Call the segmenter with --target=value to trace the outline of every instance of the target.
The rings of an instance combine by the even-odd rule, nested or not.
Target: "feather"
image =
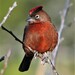
[[[41,9],[42,11],[43,6],[38,6],[34,8],[32,8],[29,12],[30,16],[31,15],[35,13],[40,11]]]

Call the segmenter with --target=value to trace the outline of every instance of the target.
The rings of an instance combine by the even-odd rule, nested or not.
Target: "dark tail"
[[[31,61],[34,55],[30,56],[25,55],[23,59],[21,65],[20,63],[19,71],[23,72],[28,70],[30,66]]]

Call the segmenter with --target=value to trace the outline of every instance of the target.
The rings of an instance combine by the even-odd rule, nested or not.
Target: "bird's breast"
[[[37,52],[42,53],[48,50],[49,50],[49,49],[52,45],[52,41],[53,39],[52,34],[54,34],[54,32],[51,33],[51,29],[53,31],[51,27],[50,28],[50,23],[49,25],[44,23],[43,25],[41,24],[30,25],[26,33],[24,42],[25,44],[26,45],[30,47],[34,50],[39,51]]]

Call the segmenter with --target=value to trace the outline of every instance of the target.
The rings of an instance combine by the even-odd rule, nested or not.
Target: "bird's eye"
[[[35,19],[39,19],[39,15],[35,15]]]

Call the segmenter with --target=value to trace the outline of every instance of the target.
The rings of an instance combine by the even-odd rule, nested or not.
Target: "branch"
[[[0,22],[0,27],[4,30],[10,34],[14,37],[16,41],[21,42],[19,43],[23,44],[23,42],[15,36],[12,32],[13,31],[10,31],[3,26],[3,25],[6,21],[15,7],[17,6],[17,3],[15,1],[12,6],[13,7],[10,7],[8,12],[1,23]]]
[[[63,29],[65,28],[65,20],[67,16],[67,14],[69,10],[69,9],[72,5],[71,3],[70,5],[70,0],[66,0],[66,3],[64,8],[63,11],[60,12],[61,22],[60,27],[58,33],[58,43],[56,47],[52,53],[52,60],[51,60],[53,64],[54,65],[55,65],[55,61],[58,50],[60,44],[64,39],[62,36]]]
[[[7,32],[14,37],[16,41],[20,42],[21,44],[25,44],[13,34],[12,31],[10,31],[3,26],[0,27]]]
[[[13,7],[10,7],[8,12],[0,24],[0,27],[4,24],[10,15],[13,10],[17,5],[17,3],[15,1],[12,6]]]
[[[1,75],[3,75],[6,69],[8,64],[8,60],[11,54],[11,50],[10,49],[6,55],[1,57],[0,60],[0,62],[4,60],[5,60],[4,63],[3,69],[1,69],[0,74]],[[15,1],[12,6],[13,7],[10,7],[8,12],[0,24],[0,27],[4,28],[7,32],[8,30],[7,29],[3,27],[3,25],[9,17],[14,8],[18,5],[17,4]],[[13,34],[13,36],[14,36],[14,35]]]
[[[3,75],[6,69],[8,64],[8,60],[11,54],[11,50],[10,49],[4,57],[4,61],[5,59],[3,69],[1,69],[0,74],[1,75]]]

